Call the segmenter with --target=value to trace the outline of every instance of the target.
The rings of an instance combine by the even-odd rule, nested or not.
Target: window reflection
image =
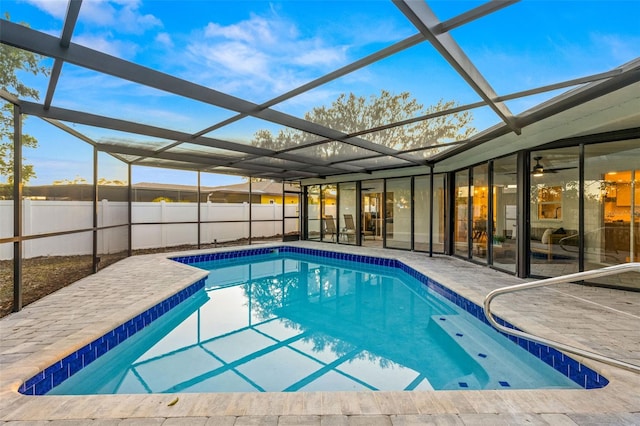
[[[606,266],[640,260],[640,171],[639,167],[640,149],[637,141],[619,142],[585,146],[584,196],[585,214],[584,254],[585,258],[585,270],[596,269]],[[640,288],[640,274],[628,273],[612,277],[603,277],[591,281],[603,284],[626,287]]]
[[[517,207],[518,194],[517,177],[517,155],[496,159],[493,164],[493,214],[494,232],[492,238],[493,266],[516,273],[517,223],[518,214]]]
[[[455,199],[454,222],[454,232],[455,254],[465,257],[469,257],[469,248],[468,243],[469,233],[468,220],[469,198],[469,174],[468,170],[463,170],[456,173],[455,178]]]
[[[411,249],[411,213],[412,207],[411,184],[411,178],[401,178],[397,179],[388,179],[386,185],[386,246],[392,248]]]
[[[322,221],[321,236],[321,241],[330,241],[335,242],[337,237],[336,212],[337,188],[336,184],[331,184],[327,185],[322,185],[321,188],[322,193],[321,204]]]
[[[530,223],[531,274],[551,277],[578,272],[579,220],[579,153],[578,146],[560,149],[532,152],[531,158]]]
[[[431,176],[416,176],[414,182],[414,197],[415,201],[414,214],[414,249],[418,251],[429,251],[429,244],[430,232],[429,228],[430,220],[430,186]]]
[[[356,226],[353,222],[357,216],[356,209],[356,186],[355,182],[349,182],[339,184],[339,213],[337,220],[340,237],[339,239],[340,243],[351,244],[356,244]]]
[[[489,197],[488,186],[488,167],[486,163],[473,168],[473,184],[471,187],[473,215],[472,216],[472,236],[473,251],[472,255],[474,259],[486,263],[489,239],[488,236],[488,201]]]
[[[362,245],[365,246],[382,247],[383,232],[382,234],[384,207],[383,203],[384,187],[384,180],[362,181],[361,196],[361,202],[362,210],[360,226],[361,230]]]
[[[307,239],[312,240],[319,240],[320,238],[321,221],[320,202],[320,185],[312,185],[307,187]]]

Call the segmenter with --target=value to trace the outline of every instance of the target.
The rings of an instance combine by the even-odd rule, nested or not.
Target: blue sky
[[[107,53],[259,104],[418,32],[391,1],[256,1],[84,0],[72,41]],[[524,1],[452,31],[452,35],[499,95],[505,94],[609,70],[640,56],[640,1]],[[194,133],[235,114],[229,111],[65,64],[52,105],[141,122]],[[408,91],[425,107],[442,99],[454,99],[465,105],[480,99],[427,43],[421,44],[273,107],[300,118],[314,106],[328,105],[341,93],[352,92],[360,96],[372,96],[384,89],[397,93]],[[36,165],[37,184],[90,175],[91,151],[81,142],[34,117],[28,120],[24,130],[40,140],[40,149],[24,153],[28,161]],[[59,37],[68,2],[60,0],[1,0],[0,13],[9,12],[12,21],[27,22],[34,28]],[[249,118],[208,135],[249,144],[254,131],[263,128],[278,130],[276,125]],[[429,3],[437,16],[443,21],[484,2],[442,0]],[[134,172],[134,181],[173,180],[172,172],[142,168]],[[514,114],[521,112],[558,93],[552,93],[508,102]],[[499,121],[489,110],[474,110],[474,126],[481,131]],[[78,130],[97,140],[124,137],[113,132],[76,126]],[[22,79],[45,96],[47,80],[26,75]],[[105,159],[100,175],[110,179],[121,178],[122,170],[108,165]],[[220,179],[221,184],[240,181],[235,178]],[[150,138],[132,137],[138,144]]]

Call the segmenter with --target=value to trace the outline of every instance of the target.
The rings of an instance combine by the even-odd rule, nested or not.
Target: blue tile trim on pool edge
[[[43,395],[104,354],[141,330],[203,288],[205,284],[205,279],[201,279],[142,313],[138,315],[73,353],[43,370],[23,383],[18,390],[22,395]]]
[[[258,248],[173,257],[172,260],[187,264],[226,259],[232,259],[249,256],[285,253],[293,253],[368,264],[396,268],[404,272],[431,290],[437,293],[486,324],[490,325],[484,313],[483,308],[414,269],[395,259],[384,258],[289,246],[280,246],[276,247],[262,247]],[[589,389],[602,388],[610,382],[598,373],[554,348],[519,337],[503,334],[513,342],[523,348],[584,388]],[[500,325],[517,330],[519,328],[496,316],[496,320]]]
[[[29,379],[19,388],[19,392],[26,395],[43,395],[75,373],[155,320],[204,287],[205,279],[202,279],[117,327],[89,344],[45,369]],[[397,260],[345,253],[340,253],[314,249],[284,246],[250,249],[176,257],[171,259],[186,264],[216,260],[233,259],[250,256],[285,253],[293,253],[395,268],[408,274],[430,289],[473,315],[478,319],[488,324],[484,314],[483,308],[479,306]],[[506,336],[511,340],[548,364],[586,389],[602,388],[608,384],[608,380],[594,371],[553,348],[513,336]],[[498,323],[516,329],[513,325],[497,317]]]

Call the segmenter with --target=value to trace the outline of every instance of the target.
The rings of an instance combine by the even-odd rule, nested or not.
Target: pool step
[[[558,386],[566,386],[568,379],[560,375],[547,365],[484,324],[479,328],[471,325],[468,319],[461,315],[436,315],[432,317],[432,322],[451,338],[464,351],[485,370],[488,376],[486,383],[480,383],[477,374],[458,379],[457,388],[462,389],[508,389],[512,387],[521,389],[532,388],[546,388]],[[456,389],[455,383],[450,383],[450,389]]]

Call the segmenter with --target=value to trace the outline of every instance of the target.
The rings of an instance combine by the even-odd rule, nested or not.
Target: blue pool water
[[[205,286],[149,325],[50,390],[47,394],[98,394],[133,393],[379,390],[579,388],[577,383],[483,323],[401,268],[319,257],[290,252],[264,254],[188,263],[211,271]]]

